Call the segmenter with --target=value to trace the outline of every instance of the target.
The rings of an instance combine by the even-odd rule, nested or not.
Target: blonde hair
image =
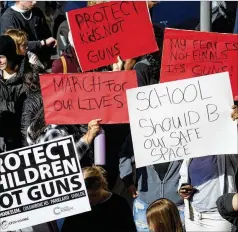
[[[10,36],[15,42],[16,46],[16,50],[17,54],[19,54],[20,46],[21,45],[25,42],[27,42],[28,38],[27,40],[27,35],[24,31],[17,29],[11,29],[7,30],[4,34]]]
[[[102,3],[109,2],[107,1],[87,1],[87,6],[91,6]]]
[[[87,167],[83,168],[83,174],[85,182],[87,189],[94,190],[96,191],[100,189],[108,190],[108,184],[106,178],[106,171],[102,168],[98,166],[90,166],[92,167]]]
[[[146,213],[148,225],[153,232],[183,232],[183,229],[182,224],[177,206],[171,201],[167,199],[163,198],[160,199],[155,201],[148,207],[148,208]]]

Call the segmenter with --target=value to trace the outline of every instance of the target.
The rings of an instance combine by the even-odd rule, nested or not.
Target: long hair
[[[3,34],[10,36],[14,41],[16,45],[16,50],[17,54],[19,54],[20,48],[21,45],[28,41],[27,36],[27,35],[24,31],[17,29],[9,29]]]
[[[171,201],[167,199],[163,198],[160,199],[155,201],[148,207],[148,208],[146,213],[148,225],[153,232],[183,232],[183,229],[182,224],[177,206]]]

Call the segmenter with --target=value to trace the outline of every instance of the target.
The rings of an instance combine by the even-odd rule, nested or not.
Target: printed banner
[[[0,154],[0,210],[0,231],[13,231],[35,225],[47,222],[77,214],[91,210],[80,165],[72,136],[68,136],[60,139],[15,150]]]
[[[85,124],[94,119],[102,119],[103,124],[129,123],[129,119],[127,106],[126,89],[137,87],[136,71],[121,71],[119,72],[98,72],[74,74],[52,74],[42,75],[40,78],[41,90],[43,97],[45,120],[47,124]]]
[[[131,130],[136,164],[137,168],[145,166],[189,158],[225,154],[237,154],[237,123],[231,119],[231,110],[233,103],[229,76],[228,72],[176,81],[127,90],[127,95]]]
[[[162,63],[161,71],[160,82],[165,82],[200,76],[229,71],[233,94],[234,97],[238,95],[238,35],[232,34],[225,34],[210,32],[203,32],[182,30],[170,29],[165,29]]]
[[[157,51],[158,49],[149,13],[146,2],[126,1],[113,1],[75,10],[67,12],[67,18],[72,34],[75,49],[82,71],[90,71],[97,68],[112,64],[117,62],[117,56],[120,56],[123,60],[131,58],[135,58],[142,55]]]

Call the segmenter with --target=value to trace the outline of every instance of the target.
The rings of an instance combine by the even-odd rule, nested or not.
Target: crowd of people
[[[52,61],[51,57],[54,49],[57,45],[57,41],[53,38],[42,11],[35,6],[36,1],[17,1],[6,10],[0,19],[0,153],[66,136],[73,135],[81,165],[92,210],[88,212],[66,218],[63,222],[50,222],[19,230],[18,232],[96,232],[150,232],[217,231],[227,232],[238,229],[238,199],[236,178],[238,163],[238,155],[220,154],[153,165],[135,169],[135,160],[129,124],[111,125],[102,125],[106,135],[106,164],[103,168],[94,165],[94,158],[93,141],[100,131],[101,127],[101,119],[94,119],[86,125],[46,125],[44,118],[44,112],[39,80],[39,73],[77,73],[81,72],[80,66],[77,60],[71,32],[68,37],[69,43],[67,48],[60,58]],[[117,63],[91,71],[99,72],[128,70],[135,69],[137,76],[138,87],[159,83],[159,77],[163,44],[163,28],[159,25],[153,25],[155,37],[160,51],[123,61],[117,56]],[[112,191],[118,177],[118,173],[128,193],[128,200]],[[231,120],[238,120],[238,108],[235,104],[231,110]],[[158,2],[148,2],[148,8],[152,7]],[[98,2],[89,1],[88,5],[98,4]]]

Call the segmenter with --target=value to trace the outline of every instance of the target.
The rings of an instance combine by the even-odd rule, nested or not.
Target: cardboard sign
[[[88,71],[117,62],[117,56],[120,56],[124,60],[130,58],[134,58],[149,53],[157,51],[158,49],[149,13],[146,2],[126,1],[119,1],[117,2],[109,2],[96,5],[71,11],[67,13],[67,18],[72,34],[74,45],[80,66],[83,71]]]
[[[94,119],[102,119],[102,124],[107,124],[128,123],[129,119],[127,107],[126,93],[126,89],[133,88],[137,86],[136,74],[135,71],[122,71],[118,72],[99,72],[75,74],[54,74],[42,75],[40,78],[41,90],[43,97],[45,120],[47,124],[85,124]]]
[[[238,35],[232,34],[225,34],[206,32],[204,32],[171,29],[165,29],[164,42],[160,82],[165,82],[200,76],[229,71],[233,94],[233,96],[238,96]]]
[[[63,218],[91,210],[81,169],[79,161],[72,136],[68,136],[63,138],[32,146],[26,147],[16,150],[0,154],[0,162],[1,166],[0,173],[0,231],[13,231],[35,225]]]
[[[231,111],[233,103],[229,76],[228,72],[205,76],[154,85],[128,90],[127,95],[129,111],[131,131],[136,165],[137,168],[150,165],[178,160],[186,158],[200,157],[209,155],[232,154],[237,154],[237,122],[231,120]]]

